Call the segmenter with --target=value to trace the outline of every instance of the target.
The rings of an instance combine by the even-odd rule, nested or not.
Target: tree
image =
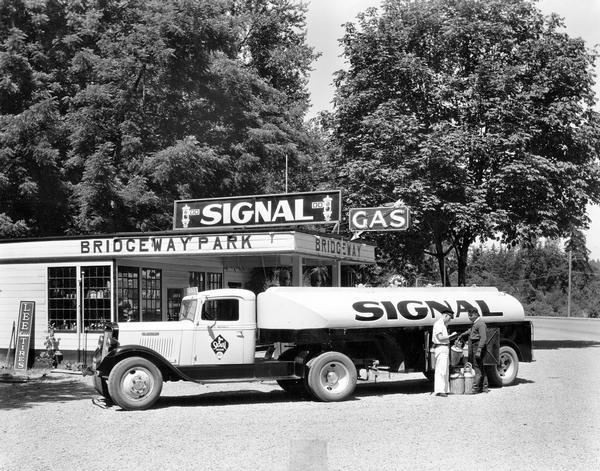
[[[25,18],[24,7],[20,2],[4,2],[0,7],[0,236],[47,235],[57,234],[65,223],[68,206],[68,184],[63,173],[66,134],[60,114],[60,100],[50,90],[56,85],[51,74],[46,73],[43,65],[52,62],[52,58],[41,50],[40,44],[48,39],[41,31],[36,36],[32,17]],[[14,25],[21,22],[21,29]]]
[[[476,247],[470,253],[468,283],[482,286],[494,286],[517,297],[523,305],[527,315],[567,315],[568,270],[568,257],[558,241],[548,240],[527,248],[494,248]],[[578,317],[597,317],[600,312],[600,302],[597,295],[600,284],[600,270],[596,263],[582,261],[586,255],[585,242],[581,240],[580,233],[576,232],[566,246],[573,252],[573,264],[571,290],[571,315]]]
[[[543,17],[534,4],[524,0],[436,0],[412,2],[387,0],[380,14],[373,8],[359,16],[358,25],[348,24],[342,42],[350,67],[338,73],[336,80],[335,137],[342,150],[337,164],[343,185],[349,190],[348,204],[381,201],[381,193],[391,200],[401,199],[412,208],[413,234],[431,246],[442,267],[449,249],[455,252],[459,285],[465,285],[469,249],[477,238],[497,237],[503,243],[530,242],[542,237],[568,236],[573,229],[587,226],[586,203],[600,201],[599,169],[596,158],[600,149],[600,118],[594,110],[593,76],[594,54],[587,50],[582,40],[568,37],[558,16]]]
[[[170,227],[173,199],[283,191],[283,171],[287,155],[293,176],[304,172],[317,149],[302,120],[308,101],[306,83],[310,64],[316,56],[305,40],[305,5],[287,0],[186,0],[42,2],[10,1],[0,7],[0,70],[3,74],[0,83],[0,162],[23,162],[18,170],[8,165],[0,167],[0,191],[5,198],[0,209],[0,229],[4,235],[27,233],[48,234],[48,229],[32,216],[38,212],[33,203],[16,195],[15,188],[28,191],[66,217],[54,218],[54,231],[83,233],[122,230],[166,229]],[[58,199],[41,192],[37,173],[48,178]],[[44,151],[45,168],[37,172]],[[24,144],[15,147],[17,138]]]

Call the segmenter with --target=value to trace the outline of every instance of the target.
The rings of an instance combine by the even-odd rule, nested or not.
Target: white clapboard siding
[[[6,350],[9,346],[13,322],[18,322],[19,307],[21,301],[35,301],[34,325],[34,334],[31,340],[36,349],[43,348],[44,341],[47,334],[47,297],[46,293],[47,279],[47,264],[13,264],[9,265],[0,265],[0,349]]]

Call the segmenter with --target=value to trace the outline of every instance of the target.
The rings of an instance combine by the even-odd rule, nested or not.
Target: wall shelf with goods
[[[76,332],[77,328],[77,278],[76,267],[48,267],[48,327],[58,332]]]
[[[86,267],[82,270],[83,290],[84,331],[102,331],[106,322],[109,322],[111,318],[111,295],[110,266],[94,266],[92,267]]]

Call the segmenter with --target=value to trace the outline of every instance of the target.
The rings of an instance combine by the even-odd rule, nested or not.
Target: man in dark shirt
[[[473,366],[475,370],[475,376],[474,393],[488,392],[488,381],[483,362],[486,352],[486,346],[487,338],[486,325],[476,309],[470,309],[468,312],[469,319],[473,324],[470,329],[459,336],[459,340],[463,340],[468,337],[468,353],[469,361]]]

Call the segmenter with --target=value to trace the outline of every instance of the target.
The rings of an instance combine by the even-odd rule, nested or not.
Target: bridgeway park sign
[[[326,224],[339,222],[341,213],[341,190],[331,191],[249,196],[226,198],[220,198],[185,200],[179,200],[174,203],[174,215],[173,230],[208,229],[217,229],[239,227],[257,227],[290,226],[313,224]]]
[[[248,233],[195,233],[120,235],[100,237],[66,238],[51,240],[0,242],[0,266],[4,263],[38,262],[45,260],[58,261],[72,259],[100,259],[124,257],[163,256],[187,256],[204,255],[209,256],[254,255],[273,253],[323,256],[348,262],[371,263],[375,262],[373,245],[349,241],[336,237],[291,231],[265,232]]]

